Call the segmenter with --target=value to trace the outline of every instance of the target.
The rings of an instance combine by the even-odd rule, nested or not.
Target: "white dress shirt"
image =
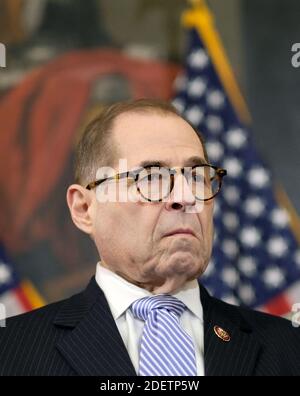
[[[139,347],[142,335],[144,325],[144,321],[134,317],[130,309],[131,304],[135,301],[141,298],[153,295],[152,293],[135,285],[130,283],[121,277],[109,270],[103,267],[99,261],[96,270],[96,281],[103,291],[121,336],[126,347],[137,374],[138,373],[139,359]],[[170,293],[184,303],[188,309],[185,310],[180,318],[180,323],[183,328],[192,338],[195,348],[197,371],[198,376],[204,376],[204,342],[203,319],[203,312],[200,297],[200,289],[197,281],[193,280],[185,284],[183,288],[176,293]]]

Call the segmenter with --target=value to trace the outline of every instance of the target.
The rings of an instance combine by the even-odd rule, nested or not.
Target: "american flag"
[[[14,316],[31,310],[39,307],[43,305],[43,301],[33,287],[30,282],[21,280],[16,271],[12,263],[8,258],[4,248],[1,244],[0,247],[0,327],[7,317]]]
[[[200,36],[198,29],[192,28],[189,32],[189,42],[184,71],[176,80],[176,93],[173,103],[182,114],[203,134],[211,163],[227,169],[228,174],[224,179],[221,192],[215,202],[214,220],[215,224],[215,238],[212,259],[203,278],[203,283],[214,296],[231,303],[261,309],[280,315],[287,314],[291,309],[291,304],[300,301],[300,249],[289,227],[289,215],[284,209],[279,207],[274,197],[271,174],[256,149],[249,130],[242,124],[227,94],[210,56],[208,50]]]

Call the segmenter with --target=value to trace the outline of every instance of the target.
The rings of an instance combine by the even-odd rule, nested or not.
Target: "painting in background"
[[[41,1],[0,1],[1,14],[1,41],[6,43],[9,58],[8,67],[0,71],[0,117],[1,133],[0,202],[3,209],[0,221],[0,238],[21,277],[29,278],[47,302],[55,301],[83,288],[94,272],[98,258],[96,250],[90,239],[78,230],[71,221],[65,200],[66,187],[74,181],[72,165],[75,145],[85,125],[100,111],[102,106],[120,100],[142,97],[157,97],[167,99],[172,97],[172,85],[180,66],[168,60],[174,58],[174,54],[163,53],[146,44],[134,43],[125,47],[114,41],[102,22],[104,9],[99,1],[69,1],[47,0]],[[150,3],[145,2],[145,9],[140,5],[134,9],[137,18],[142,18]],[[174,45],[168,49],[174,51]]]

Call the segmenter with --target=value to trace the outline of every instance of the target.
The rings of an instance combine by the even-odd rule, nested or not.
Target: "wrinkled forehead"
[[[160,162],[165,166],[189,166],[194,164],[186,164],[187,160],[191,158],[197,157],[201,159],[205,162],[203,148],[200,140],[193,128],[184,120],[177,115],[169,113],[163,114],[155,112],[149,112],[137,113],[131,112],[120,115],[115,121],[113,128],[113,139],[117,149],[119,158],[127,159],[128,167],[131,168],[140,165],[148,160],[155,160]]]

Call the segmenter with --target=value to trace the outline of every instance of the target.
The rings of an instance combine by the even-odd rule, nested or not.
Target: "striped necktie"
[[[180,325],[179,319],[186,308],[185,304],[173,296],[167,295],[157,295],[136,300],[131,306],[132,313],[137,318],[145,321],[140,347],[139,368],[139,376],[197,376],[194,345],[192,339],[183,329]]]

